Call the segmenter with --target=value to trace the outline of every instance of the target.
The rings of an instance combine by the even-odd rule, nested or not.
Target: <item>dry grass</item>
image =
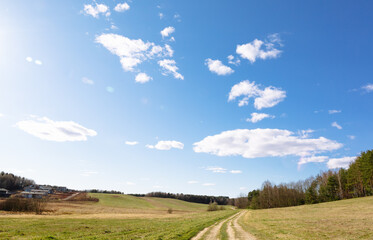
[[[319,204],[294,207],[271,209],[255,210],[249,211],[244,217],[240,219],[240,223],[245,229],[261,239],[373,239],[373,197],[364,197],[366,198],[351,199]]]

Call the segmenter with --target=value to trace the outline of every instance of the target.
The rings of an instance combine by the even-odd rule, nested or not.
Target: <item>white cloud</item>
[[[225,169],[221,167],[207,167],[206,170],[216,173],[226,173],[227,169]]]
[[[370,92],[372,92],[373,90],[373,84],[368,84],[362,87],[365,91]]]
[[[302,138],[308,138],[311,132],[312,133],[315,131],[311,129],[306,129],[308,130],[302,130],[298,131],[298,135]]]
[[[259,88],[259,85],[256,85],[255,82],[250,82],[249,80],[245,80],[233,86],[230,91],[228,101],[231,101],[237,98],[237,97],[244,96],[243,99],[240,100],[238,105],[241,106],[248,105],[249,99],[254,97],[254,107],[259,110],[263,108],[269,108],[274,106],[284,100],[286,96],[286,92],[280,89],[271,86],[264,89],[263,90]]]
[[[311,156],[318,153],[335,150],[341,148],[343,145],[335,141],[323,137],[315,138],[302,138],[287,130],[275,129],[235,129],[237,130],[225,131],[216,135],[206,137],[199,142],[194,143],[194,151],[198,153],[207,153],[219,156],[237,156],[239,155],[245,158],[273,157],[292,156],[290,155],[304,157]]]
[[[96,2],[96,6],[90,5],[91,4],[84,5],[84,10],[83,10],[85,14],[93,16],[94,18],[98,18],[100,14],[107,16],[111,15],[110,14],[110,11],[108,6],[104,4],[97,4]]]
[[[348,135],[348,138],[352,140],[353,140],[357,137],[356,136],[352,135]]]
[[[328,113],[331,114],[341,113],[341,110],[329,110]]]
[[[331,158],[327,163],[327,165],[329,169],[342,168],[348,168],[349,164],[355,160],[357,158],[355,157],[343,157],[341,158]]]
[[[26,61],[31,62],[34,60],[30,57],[26,57]]]
[[[175,42],[175,38],[173,37],[172,37],[168,40],[171,42]]]
[[[192,180],[187,182],[189,184],[197,184],[198,182],[199,181]]]
[[[90,177],[90,176],[98,174],[98,173],[99,172],[95,171],[85,170],[87,171],[83,171],[80,175],[86,177]]]
[[[238,53],[242,58],[247,59],[252,63],[254,63],[257,59],[261,59],[263,60],[273,58],[277,58],[280,54],[282,52],[274,47],[275,43],[279,43],[279,39],[277,35],[277,38],[273,38],[269,37],[269,41],[268,42],[264,42],[260,40],[256,39],[249,43],[241,45],[237,45],[236,51],[237,55]]]
[[[42,65],[42,62],[39,60],[35,60],[35,62],[34,60],[35,64],[40,65]]]
[[[93,85],[94,83],[94,81],[86,77],[83,77],[82,80],[82,82],[86,84]]]
[[[152,77],[149,76],[145,73],[138,73],[135,79],[136,82],[144,84],[145,83],[150,81],[151,79],[152,81]]]
[[[184,144],[180,142],[176,141],[157,141],[159,142],[155,145],[146,145],[146,147],[152,149],[165,150],[169,150],[173,148],[178,149],[182,149],[184,148]]]
[[[231,170],[230,173],[235,174],[240,174],[243,172],[240,170]]]
[[[328,159],[328,157],[326,156],[312,156],[308,157],[301,157],[298,163],[298,166],[308,163],[313,162],[318,162],[318,163],[327,161]]]
[[[144,61],[156,57],[172,57],[173,51],[171,47],[167,44],[163,47],[150,42],[145,42],[140,39],[130,39],[124,36],[116,34],[102,34],[96,38],[96,42],[101,44],[113,54],[118,56],[123,69],[126,71],[135,71],[135,68]],[[184,79],[182,75],[176,72],[179,69],[175,66],[176,62],[173,60],[165,59],[158,62],[158,64],[162,63],[164,65],[162,67],[168,71],[173,73],[176,78]]]
[[[246,121],[254,123],[258,122],[266,118],[274,118],[274,116],[264,113],[257,113],[255,112],[251,114],[251,118],[247,118]]]
[[[229,67],[224,65],[220,60],[213,60],[209,58],[205,60],[205,65],[207,65],[210,71],[217,74],[218,75],[228,75],[233,73],[234,71],[233,69]]]
[[[86,128],[72,121],[55,121],[51,120],[46,117],[32,117],[31,119],[17,122],[16,125],[18,128],[30,134],[43,140],[52,141],[62,142],[69,141],[86,141],[88,136],[92,137],[97,135],[97,132],[91,129]]]
[[[336,122],[334,122],[330,125],[334,127],[335,127],[340,130],[343,128]]]
[[[240,59],[236,58],[235,60],[235,57],[232,55],[230,55],[226,58],[228,59],[228,63],[231,64],[236,65],[236,66],[240,64]]]
[[[123,3],[119,3],[115,6],[114,10],[118,12],[122,12],[126,11],[130,9],[130,6],[125,2]]]
[[[184,78],[184,76],[177,72],[178,68],[175,61],[170,59],[165,59],[158,61],[159,66],[161,66],[165,71],[161,74],[166,75],[170,74],[169,73],[173,74],[174,78],[183,80]]]
[[[160,20],[161,19],[165,18],[164,17],[164,14],[163,13],[159,13]]]
[[[205,186],[215,186],[217,184],[213,183],[205,183],[201,185]]]
[[[125,144],[133,146],[138,144],[138,142],[136,141],[125,141]]]
[[[175,28],[171,26],[165,28],[160,32],[163,38],[166,37],[170,36],[170,33],[171,35],[174,31],[175,33]]]
[[[115,30],[119,28],[113,24],[112,24],[110,28],[113,30]]]

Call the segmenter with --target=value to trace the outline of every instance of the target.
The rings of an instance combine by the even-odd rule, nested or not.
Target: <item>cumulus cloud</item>
[[[174,31],[175,33],[175,28],[171,26],[165,28],[160,32],[163,38],[166,37],[170,36],[170,33],[171,35]]]
[[[229,67],[224,65],[220,60],[213,60],[209,58],[205,60],[205,65],[207,65],[209,70],[212,72],[217,74],[218,75],[228,75],[233,73],[234,71],[233,69]]]
[[[17,122],[16,125],[18,128],[30,134],[43,140],[60,142],[71,141],[86,141],[88,137],[92,137],[97,135],[96,131],[84,127],[72,121],[53,121],[46,117],[32,117],[31,119]]]
[[[83,10],[86,15],[90,15],[94,17],[94,18],[98,18],[101,13],[101,15],[110,16],[110,11],[108,6],[104,4],[97,4],[97,2],[95,6],[93,5],[88,4],[84,5],[84,10]]]
[[[118,12],[122,12],[126,11],[130,9],[130,6],[125,2],[123,3],[119,3],[115,6],[114,10]]]
[[[183,80],[184,78],[184,76],[177,72],[178,70],[178,66],[177,68],[176,63],[174,60],[168,59],[164,59],[159,61],[158,62],[159,66],[161,66],[164,70],[165,71],[161,74],[166,75],[171,74],[175,77],[174,78]]]
[[[227,169],[225,169],[221,167],[207,167],[206,170],[209,171],[216,173],[226,173]]]
[[[286,92],[278,88],[272,86],[261,89],[259,85],[256,85],[254,81],[250,82],[249,80],[245,80],[233,86],[230,91],[228,101],[232,101],[241,96],[244,96],[239,102],[238,106],[248,105],[250,98],[254,98],[254,107],[259,110],[263,108],[269,108],[274,106],[284,100],[286,96]]]
[[[264,113],[257,113],[255,112],[251,114],[251,118],[247,118],[246,121],[254,123],[258,122],[266,118],[274,118],[274,116]]]
[[[83,77],[82,80],[82,82],[89,85],[93,85],[94,83],[94,81],[86,77]]]
[[[30,57],[26,57],[26,61],[29,62],[33,62],[38,65],[42,65],[42,61],[41,60],[37,60],[33,61],[34,60]]]
[[[328,113],[331,114],[341,113],[341,110],[329,110]]]
[[[147,148],[161,150],[171,150],[173,148],[178,149],[182,149],[184,148],[184,144],[180,142],[176,141],[160,141],[155,145],[146,145]]]
[[[366,92],[373,92],[373,84],[368,84],[362,87]]]
[[[136,82],[143,84],[150,81],[151,79],[152,81],[152,77],[149,76],[145,73],[138,73],[135,79]]]
[[[136,141],[125,141],[125,144],[132,146],[136,145],[139,143]]]
[[[228,59],[228,63],[231,64],[236,65],[236,66],[240,64],[240,59],[236,58],[232,55],[230,55],[226,58]]]
[[[296,135],[292,132],[288,130],[274,129],[259,129],[240,129],[225,131],[215,135],[206,137],[202,140],[193,144],[194,145],[193,150],[198,153],[207,153],[219,156],[241,156],[245,158],[273,157],[292,156],[306,157],[316,155],[314,154],[335,150],[341,148],[343,145],[335,141],[323,137],[315,138],[303,138]]]
[[[238,54],[243,58],[248,60],[252,63],[254,63],[257,59],[261,59],[263,60],[272,58],[276,58],[280,55],[282,51],[275,48],[275,44],[279,44],[279,38],[277,34],[277,37],[270,37],[269,36],[268,41],[263,41],[256,39],[251,42],[247,43],[248,44],[237,45],[236,52]],[[274,35],[269,35],[272,36]]]
[[[229,173],[236,174],[240,174],[243,172],[240,170],[232,170],[228,172],[231,172]]]
[[[26,61],[31,62],[34,60],[30,57],[26,57]]]
[[[334,127],[335,127],[340,130],[343,128],[336,122],[334,122],[330,125]]]
[[[39,60],[35,60],[35,64],[40,65],[42,65],[42,62]]]
[[[341,158],[331,158],[327,163],[327,165],[329,169],[344,168],[348,168],[349,164],[355,160],[357,158],[355,157],[343,157]]]
[[[126,71],[135,71],[137,66],[146,60],[156,58],[172,57],[174,52],[170,46],[166,44],[164,47],[162,47],[151,42],[145,42],[141,39],[130,39],[124,36],[116,34],[103,34],[95,38],[96,42],[101,44],[113,54],[118,56],[123,69]],[[175,78],[183,79],[183,76],[177,72],[176,62],[171,59],[164,59],[157,62],[165,71],[164,76],[171,72]]]

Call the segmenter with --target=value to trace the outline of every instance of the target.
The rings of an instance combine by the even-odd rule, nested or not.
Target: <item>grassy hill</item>
[[[249,211],[239,222],[245,229],[261,239],[373,239],[373,197],[366,197],[362,198],[358,198],[318,204],[293,207],[271,209],[253,210]]]
[[[191,203],[175,199],[166,198],[144,197],[137,197],[128,195],[114,194],[90,193],[90,196],[100,199],[99,200],[98,204],[103,206],[123,208],[131,209],[156,210],[166,210],[170,208],[176,211],[190,211],[188,212],[197,211],[204,211],[208,208],[206,204]]]

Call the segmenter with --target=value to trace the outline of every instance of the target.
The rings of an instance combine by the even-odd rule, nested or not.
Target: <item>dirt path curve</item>
[[[238,219],[247,213],[247,211],[242,211],[234,218],[229,220],[229,221],[227,224],[227,229],[228,239],[234,239],[251,240],[255,240],[256,238],[252,235],[244,230],[238,223]]]
[[[219,222],[217,222],[210,226],[204,229],[200,232],[194,237],[193,236],[192,240],[203,240],[201,239],[208,240],[214,240],[219,239],[219,235],[220,231],[221,228],[224,223],[230,220],[239,214],[241,213],[237,213],[232,216]]]
[[[80,192],[76,192],[78,193],[73,193],[73,194],[61,200],[66,201],[67,201],[71,199],[80,194]]]
[[[200,232],[194,237],[193,236],[192,240],[214,240],[219,239],[220,231],[224,223],[227,223],[227,229],[228,239],[231,240],[241,239],[244,240],[256,240],[256,238],[250,234],[245,231],[238,223],[238,219],[243,216],[247,212],[245,211],[239,211],[241,212],[237,213],[230,217],[214,224],[211,226],[206,228]]]

